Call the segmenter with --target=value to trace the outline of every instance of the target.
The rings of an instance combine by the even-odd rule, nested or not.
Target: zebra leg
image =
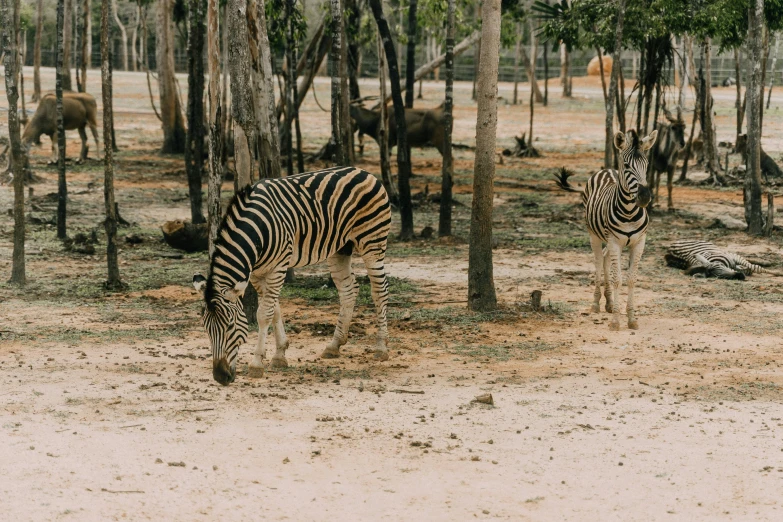
[[[285,270],[282,273],[278,272],[257,280],[251,276],[251,282],[259,295],[259,302],[256,316],[259,330],[259,334],[257,346],[253,359],[249,365],[251,376],[259,376],[263,375],[266,352],[266,339],[270,325],[274,316],[280,289],[284,280]]]
[[[286,335],[279,301],[275,303],[274,312],[274,332],[276,344],[276,353],[271,359],[271,367],[276,368],[287,368],[288,366],[287,361],[285,357],[285,353],[289,346],[289,342]]]
[[[594,255],[595,271],[595,282],[594,301],[590,311],[593,313],[600,313],[601,284],[604,262],[604,257],[602,251],[602,244],[601,239],[591,233],[590,236],[591,247]],[[604,280],[604,284],[606,284],[606,280]]]
[[[606,313],[612,313],[614,308],[614,299],[617,295],[613,293],[609,283],[610,279],[609,274],[610,262],[609,251],[608,248],[604,254],[603,259],[604,283],[605,309]]]
[[[672,197],[673,182],[674,170],[675,166],[670,166],[667,170],[667,179],[668,201],[668,211],[673,213],[674,209]]]
[[[378,336],[374,358],[380,361],[384,361],[389,359],[389,355],[387,343],[388,336],[387,323],[388,291],[389,287],[384,265],[384,253],[374,253],[367,253],[362,256],[366,266],[371,286],[371,293],[373,301],[375,305],[378,318]]]
[[[618,296],[622,280],[621,267],[621,246],[614,241],[610,240],[607,245],[607,254],[609,265],[609,278],[612,288],[612,294],[614,297]],[[619,330],[619,322],[620,318],[619,307],[613,302],[612,311],[613,315],[609,326],[611,330]]]
[[[339,358],[339,348],[347,342],[350,323],[353,315],[355,303],[358,293],[358,285],[351,269],[351,256],[336,254],[327,259],[332,278],[338,290],[340,305],[340,310],[333,338],[321,355],[322,358]]]
[[[628,327],[631,329],[638,329],[638,323],[635,316],[633,297],[635,281],[637,275],[638,265],[644,251],[646,236],[643,235],[638,242],[630,247],[630,263],[627,282],[628,289],[627,308]]]

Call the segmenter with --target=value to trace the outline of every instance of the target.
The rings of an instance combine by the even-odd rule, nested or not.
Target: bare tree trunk
[[[779,39],[777,35],[774,35],[775,42],[774,47],[774,51],[771,68],[770,69],[770,77],[768,94],[766,104],[766,109],[769,110],[770,103],[771,99],[771,95],[774,84],[774,79],[779,46]]]
[[[252,82],[253,76],[250,53],[253,48],[248,30],[249,25],[255,28],[255,23],[250,24],[248,17],[254,19],[255,10],[247,0],[230,0],[228,9],[229,55],[230,79],[232,102],[232,114],[234,122],[234,154],[237,174],[235,185],[237,189],[241,189],[253,182],[255,172],[257,172],[255,152],[257,147],[258,125],[255,109],[255,95]]]
[[[737,143],[742,132],[742,129],[744,117],[744,108],[742,100],[741,87],[742,80],[741,79],[741,52],[739,47],[735,47],[734,50],[736,84],[736,98],[735,102],[737,129],[735,143]]]
[[[481,40],[479,39],[476,43],[474,54],[474,69],[473,74],[472,95],[471,100],[477,100],[477,86],[480,70]],[[481,8],[479,3],[475,3],[475,15],[476,25],[479,25],[481,18]]]
[[[156,28],[157,32],[156,41],[156,57],[158,72],[158,82],[160,102],[160,109],[164,138],[161,153],[181,154],[185,151],[186,133],[181,108],[181,104],[176,85],[174,63],[174,29],[172,23],[172,0],[159,0],[158,7]]]
[[[88,29],[91,17],[89,0],[83,0],[81,6],[80,13],[79,36],[79,62],[77,65],[80,70],[80,75],[81,92],[87,92],[87,69],[90,64],[89,47],[88,39],[89,35]]]
[[[529,17],[530,37],[530,54],[528,74],[535,97],[535,101],[538,103],[543,103],[543,95],[538,84],[536,67],[537,61],[537,51],[538,53],[537,41],[534,28],[534,21],[533,17]]]
[[[717,149],[717,142],[715,131],[713,116],[713,99],[711,95],[711,64],[710,51],[711,45],[710,38],[705,38],[703,46],[704,71],[703,94],[702,104],[704,108],[701,120],[705,159],[705,168],[717,181],[721,178],[720,173],[720,166]]]
[[[268,35],[264,0],[250,0],[248,10],[254,8],[256,14],[254,27],[250,26],[252,39],[249,43],[250,47],[258,50],[259,58],[252,69],[256,92],[256,116],[260,131],[258,149],[260,157],[260,177],[265,178],[279,178],[281,173],[280,144],[277,122],[275,115],[275,95],[273,79],[272,57]]]
[[[298,173],[303,173],[305,169],[302,148],[302,139],[300,123],[300,114],[298,108],[297,72],[298,68],[293,65],[297,63],[298,48],[294,36],[294,30],[293,19],[289,19],[289,28],[290,52],[289,65],[290,69],[289,73],[291,94],[290,98],[291,102],[291,117],[295,123],[297,162],[297,169]],[[353,69],[354,78],[353,79],[356,84],[356,91],[358,94],[358,84],[355,77],[358,64],[354,64]],[[296,10],[296,0],[290,0],[290,10]],[[351,54],[358,59],[358,47],[357,45],[356,54]],[[293,269],[288,269],[291,274]]]
[[[763,55],[762,64],[760,89],[761,103],[759,110],[759,123],[760,135],[763,135],[764,103],[763,105],[765,86],[767,66],[770,52],[769,37],[769,32],[765,24],[763,28],[763,42],[762,51]]]
[[[749,184],[749,200],[748,233],[752,235],[761,235],[763,230],[761,178],[761,107],[764,100],[761,96],[762,76],[763,47],[764,13],[764,0],[752,0],[749,9],[749,45],[751,69],[748,88],[748,143],[746,188]]]
[[[228,84],[229,72],[228,49],[228,3],[224,2],[222,7],[223,15],[223,22],[224,26],[220,36],[222,39],[222,47],[217,43],[221,58],[222,86],[221,97],[219,108],[220,123],[221,127],[220,136],[223,142],[220,148],[221,156],[221,162],[223,175],[228,174],[228,160],[229,138],[232,133],[229,129],[230,125],[229,121],[230,105],[228,98],[229,91]],[[217,227],[220,222],[213,224]]]
[[[117,290],[123,287],[120,279],[116,241],[117,229],[117,208],[115,204],[114,185],[113,146],[111,135],[113,126],[112,91],[112,81],[110,63],[110,44],[109,33],[110,29],[109,14],[110,7],[109,0],[103,0],[101,11],[101,62],[103,118],[104,154],[104,194],[106,218],[104,223],[107,240],[107,267],[108,275],[105,287],[110,290]]]
[[[380,154],[380,165],[383,183],[392,202],[397,202],[396,192],[392,180],[389,152],[388,126],[389,118],[387,107],[386,96],[387,69],[382,39],[379,34],[377,41],[377,47],[379,79],[380,107],[379,130],[378,130]]]
[[[21,44],[19,47],[19,56],[20,62],[19,69],[19,88],[21,104],[21,109],[20,122],[24,128],[27,126],[28,120],[25,101],[24,78],[24,64],[26,60],[27,34],[26,30],[20,32]]]
[[[610,82],[608,97],[605,101],[605,109],[606,113],[605,126],[605,147],[604,168],[609,169],[613,167],[615,155],[615,149],[613,141],[614,135],[614,108],[618,87],[619,64],[621,59],[623,31],[625,8],[625,0],[618,0],[618,15],[615,33],[615,45],[613,57],[613,64]],[[603,78],[603,69],[601,72]]]
[[[549,75],[548,52],[548,46],[545,41],[543,48],[544,74],[544,89],[543,104],[545,107],[548,106],[548,87]]]
[[[64,12],[63,33],[63,75],[63,89],[68,90],[72,90],[72,82],[70,69],[71,65],[72,33],[73,34],[73,0],[64,0]]]
[[[565,97],[571,97],[570,61],[570,54],[565,44],[561,43],[560,47],[561,65],[561,71],[560,78],[563,91],[562,96]]]
[[[121,48],[121,53],[123,65],[123,70],[128,71],[128,37],[126,28],[119,16],[117,9],[117,0],[112,0],[112,8],[114,19],[120,32]]]
[[[136,16],[131,35],[131,59],[132,69],[134,72],[138,71],[138,57],[137,48],[138,36],[141,20],[141,6],[137,3],[135,14]]]
[[[330,0],[330,4],[332,19],[332,25],[331,29],[332,43],[330,58],[331,84],[331,107],[332,139],[335,145],[335,156],[334,161],[336,165],[346,165],[350,163],[350,143],[346,143],[344,138],[346,137],[345,128],[350,128],[350,120],[344,119],[345,111],[343,107],[344,85],[342,72],[344,67],[343,58],[346,54],[343,48],[345,42],[342,18],[342,8],[340,0]]]
[[[516,40],[515,44],[514,67],[514,85],[513,104],[518,105],[518,94],[519,72],[519,65],[521,52],[520,51],[523,31],[522,30],[522,24],[518,22],[516,24]]]
[[[440,237],[452,236],[452,203],[453,169],[452,141],[453,119],[454,47],[455,25],[455,0],[448,0],[446,35],[446,79],[444,113],[444,135],[441,194],[439,214],[439,224],[438,233]],[[515,82],[515,104],[516,102],[516,80]]]
[[[361,16],[360,3],[355,0],[345,0],[346,34],[348,40],[347,51],[348,58],[347,62],[349,85],[349,100],[355,100],[361,98],[358,80],[359,72],[361,61],[361,48],[358,41],[361,28]]]
[[[406,71],[406,86],[405,108],[413,108],[414,104],[414,85],[415,81],[414,77],[415,69],[415,55],[417,40],[417,20],[416,16],[417,6],[417,0],[409,0],[408,13],[408,19]]]
[[[34,46],[34,90],[32,98],[31,97],[32,102],[39,102],[41,95],[41,83],[40,78],[41,56],[41,43],[43,27],[43,0],[38,0],[37,4],[36,27]]]
[[[204,158],[204,104],[203,100],[204,88],[204,16],[205,0],[190,0],[188,12],[189,33],[188,38],[188,86],[187,111],[188,127],[184,154],[188,183],[191,212],[191,220],[193,224],[197,224],[206,222],[202,209],[202,182]]]
[[[67,205],[66,158],[66,145],[63,110],[63,94],[65,79],[64,69],[65,41],[64,34],[61,30],[65,23],[65,4],[68,0],[59,0],[57,11],[57,26],[58,30],[57,38],[56,73],[56,121],[57,131],[54,138],[57,142],[58,188],[57,237],[62,240],[67,237],[66,225]]]
[[[410,185],[411,168],[410,157],[410,149],[408,144],[407,127],[400,85],[400,78],[397,58],[388,24],[384,16],[382,7],[381,0],[369,0],[370,5],[377,25],[379,34],[382,40],[389,69],[389,73],[397,130],[397,156],[398,172],[399,206],[401,217],[401,227],[400,238],[404,241],[412,240],[414,227]]]
[[[4,66],[6,95],[8,102],[8,122],[11,151],[11,164],[13,169],[14,201],[13,209],[14,219],[14,230],[12,260],[12,269],[10,283],[22,286],[26,283],[25,258],[25,244],[24,187],[25,179],[24,168],[26,164],[26,154],[21,142],[21,132],[17,107],[18,95],[16,83],[18,67],[17,39],[16,35],[20,26],[20,5],[19,0],[0,0],[0,30],[2,34],[2,47],[6,49]]]
[[[220,75],[220,32],[219,28],[220,10],[219,0],[208,0],[207,15],[207,25],[208,72],[209,84],[208,92],[209,102],[209,175],[207,201],[208,224],[209,234],[209,255],[212,256],[222,215],[220,197],[223,168],[222,161],[223,135]]]
[[[286,166],[287,175],[291,176],[294,172],[293,161],[293,109],[295,102],[293,91],[296,81],[296,64],[294,60],[294,53],[293,48],[295,44],[294,29],[292,19],[292,12],[294,8],[291,0],[284,0],[284,22],[286,26],[285,70],[286,74],[285,83],[285,91],[282,95],[286,103],[285,120],[285,140],[284,149],[288,151]]]
[[[495,153],[497,122],[497,85],[499,58],[501,6],[500,0],[485,0],[482,7],[482,51],[481,55],[482,73],[479,78],[477,89],[478,101],[473,196],[471,219],[468,277],[468,307],[475,311],[491,311],[497,308],[497,298],[494,284],[492,246],[493,182],[495,170]]]
[[[91,0],[84,0],[86,3],[86,7],[85,12],[88,13],[87,20],[87,29],[86,27],[87,35],[86,39],[87,45],[86,57],[87,59],[87,68],[92,68],[92,22],[91,9]],[[85,78],[87,76],[82,76]]]
[[[529,57],[527,52],[525,46],[521,46],[520,50],[528,79],[535,96],[535,101],[540,104],[543,100],[543,96],[539,87],[534,70],[535,59],[533,57]]]
[[[680,78],[678,95],[677,116],[679,120],[683,120],[683,112],[685,101],[685,96],[686,90],[690,83],[688,52],[687,51],[688,47],[692,45],[690,37],[684,34],[681,38],[680,55]]]

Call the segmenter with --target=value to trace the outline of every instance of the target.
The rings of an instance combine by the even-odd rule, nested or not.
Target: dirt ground
[[[213,382],[207,338],[199,323],[199,298],[189,284],[193,273],[207,269],[205,254],[181,254],[162,244],[159,227],[165,220],[190,217],[182,158],[157,154],[162,134],[150,109],[143,75],[116,73],[115,94],[119,151],[116,188],[121,213],[132,225],[120,230],[120,269],[128,291],[104,293],[102,162],[69,166],[69,234],[98,229],[100,239],[95,256],[65,250],[48,221],[56,207],[56,169],[47,166],[49,141],[33,152],[32,166],[43,181],[31,187],[27,249],[28,285],[23,290],[0,282],[0,491],[7,520],[321,520],[338,517],[345,520],[781,520],[783,476],[783,372],[781,368],[783,293],[779,278],[764,273],[739,282],[693,279],[663,265],[667,243],[678,238],[703,237],[780,270],[783,263],[782,235],[763,240],[712,226],[715,216],[743,217],[741,190],[692,184],[675,187],[676,213],[654,213],[637,289],[640,330],[609,331],[607,313],[588,314],[592,293],[592,258],[577,196],[555,191],[550,177],[562,164],[574,169],[581,184],[603,156],[603,113],[597,80],[575,79],[575,98],[562,100],[555,80],[550,85],[550,106],[536,108],[535,144],[544,153],[540,159],[508,159],[496,167],[495,280],[502,309],[494,314],[471,314],[465,308],[472,150],[456,152],[455,240],[391,241],[387,266],[392,276],[389,362],[377,363],[364,350],[374,345],[374,313],[364,284],[351,340],[339,360],[320,360],[339,307],[324,265],[299,270],[296,282],[284,290],[282,305],[290,340],[289,368],[252,379],[246,373],[252,349],[242,349],[238,381],[226,388]],[[433,149],[414,150],[415,194],[439,192],[440,157]],[[328,118],[309,95],[302,114],[306,150],[313,153],[327,140]],[[472,146],[476,112],[468,84],[458,84],[455,141]],[[500,106],[498,152],[528,127],[528,106]],[[0,274],[10,274],[12,189],[0,186]],[[780,98],[774,95],[765,119],[765,149],[776,159],[783,148]],[[732,140],[735,126],[730,89],[717,89],[719,140]],[[437,225],[437,206],[418,195],[415,229]],[[377,146],[369,142],[358,165],[377,173]],[[438,105],[442,84],[425,83],[423,106]],[[528,304],[531,291],[542,290],[544,309],[534,312]],[[319,101],[328,100],[328,82],[318,79]],[[78,151],[78,136],[68,134],[69,153]],[[470,401],[491,392],[494,406]],[[503,84],[499,93],[508,100],[513,86]],[[53,83],[52,71],[45,70],[44,88]],[[125,242],[131,234],[143,239],[139,245]],[[374,84],[365,80],[362,90],[371,95]],[[96,70],[89,80],[98,94]]]

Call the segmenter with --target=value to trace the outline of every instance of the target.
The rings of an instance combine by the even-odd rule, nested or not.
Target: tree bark
[[[763,56],[762,63],[760,87],[759,86],[761,103],[759,110],[759,123],[760,135],[763,135],[764,105],[763,103],[765,90],[766,73],[770,50],[769,41],[769,33],[765,25],[763,28],[763,39],[762,52]],[[21,98],[24,102],[24,97]]]
[[[234,154],[237,173],[235,187],[240,189],[252,183],[256,171],[255,152],[257,145],[258,124],[255,109],[255,99],[252,80],[253,76],[250,60],[250,54],[253,48],[248,30],[249,24],[248,17],[253,18],[254,11],[248,0],[230,0],[228,5],[229,59],[232,106],[232,114],[234,122]]]
[[[417,19],[416,15],[417,7],[417,0],[409,0],[408,15],[408,29],[407,34],[408,38],[407,47],[406,70],[406,79],[405,108],[413,108],[414,104],[415,63],[415,55],[417,40]]]
[[[545,107],[548,106],[548,90],[549,74],[548,51],[548,46],[545,41],[543,48],[544,75],[544,87],[543,104]]]
[[[497,85],[499,58],[501,6],[500,0],[485,0],[482,7],[482,48],[481,53],[482,73],[478,80],[477,93],[478,101],[473,196],[471,219],[468,277],[468,307],[475,311],[492,311],[498,307],[493,275],[492,240],[493,188],[497,121]]]
[[[762,235],[763,229],[761,179],[761,107],[763,100],[761,96],[763,49],[762,35],[764,27],[764,0],[752,0],[749,9],[749,27],[750,75],[748,89],[748,112],[747,116],[748,138],[747,167],[747,176],[750,186],[750,211],[748,221],[748,233],[752,235]]]
[[[136,16],[131,35],[131,67],[134,72],[138,71],[138,57],[137,48],[138,36],[141,20],[141,7],[138,3],[136,6],[135,16]]]
[[[107,240],[107,280],[105,285],[108,290],[119,290],[122,286],[119,270],[116,240],[117,230],[117,209],[115,204],[114,187],[113,145],[111,136],[113,125],[112,92],[112,81],[110,63],[110,43],[109,34],[110,28],[109,15],[110,7],[109,0],[102,0],[101,13],[101,65],[103,117],[104,155],[104,194],[106,218],[104,224]]]
[[[615,33],[615,46],[613,56],[613,66],[610,81],[608,97],[605,104],[606,115],[605,122],[605,147],[604,168],[609,169],[613,167],[616,150],[613,143],[614,135],[614,108],[618,87],[619,66],[621,57],[623,31],[625,8],[625,0],[618,0],[618,15]]]
[[[380,107],[379,130],[378,130],[380,154],[380,165],[382,177],[382,181],[392,202],[397,202],[396,191],[392,182],[391,169],[389,155],[388,128],[388,113],[386,101],[386,93],[387,69],[382,39],[378,35],[377,42],[377,47],[379,79],[379,89],[381,102]]]
[[[67,205],[66,158],[66,145],[63,110],[63,93],[65,81],[64,63],[65,47],[64,31],[60,32],[65,25],[64,19],[66,12],[65,5],[68,0],[59,0],[57,11],[57,26],[58,30],[57,38],[56,73],[56,122],[57,130],[56,134],[58,157],[57,161],[58,169],[58,198],[57,221],[57,237],[62,240],[67,237],[66,225]]]
[[[341,90],[340,65],[343,28],[342,27],[342,12],[340,0],[330,0],[331,15],[332,19],[331,26],[331,37],[332,43],[329,61],[331,80],[331,116],[332,134],[331,138],[335,145],[335,151],[334,164],[339,165],[347,165],[347,159],[342,138],[343,134],[341,128],[345,124],[342,120],[343,113],[341,105]]]
[[[249,25],[250,33],[253,38],[249,43],[252,57],[254,49],[258,50],[253,62],[253,76],[256,92],[256,115],[260,131],[258,148],[260,173],[260,178],[279,178],[281,173],[280,144],[277,122],[275,115],[275,93],[273,79],[272,57],[268,35],[264,0],[251,0],[248,4],[248,10],[255,9],[255,26]],[[253,22],[248,19],[248,24]]]
[[[80,12],[79,37],[79,63],[77,64],[80,71],[80,82],[81,92],[87,92],[87,69],[90,65],[89,46],[88,40],[89,36],[88,27],[91,16],[90,9],[90,0],[82,0]]]
[[[174,73],[174,31],[171,17],[172,11],[172,0],[159,0],[156,25],[156,57],[158,72],[158,81],[161,115],[164,140],[161,150],[162,153],[179,154],[185,151],[186,133],[182,116],[181,103],[178,93]]]
[[[720,165],[718,156],[717,145],[713,116],[713,99],[711,95],[711,64],[710,53],[711,43],[710,38],[705,38],[703,46],[704,72],[702,107],[703,111],[701,120],[705,159],[705,168],[716,180],[720,180]]]
[[[293,175],[294,171],[293,162],[293,114],[295,102],[293,91],[296,83],[296,68],[294,58],[294,47],[295,43],[292,16],[292,12],[295,7],[292,0],[284,0],[284,19],[286,27],[286,47],[285,51],[286,67],[286,78],[285,85],[286,89],[283,97],[286,103],[285,122],[285,140],[284,149],[288,151],[286,166],[287,175]]]
[[[222,126],[220,53],[220,9],[219,0],[208,0],[207,15],[207,36],[209,84],[208,92],[209,102],[209,172],[207,201],[209,248],[210,260],[214,251],[214,247],[221,218],[221,205],[220,198],[223,167],[222,163],[223,155],[222,151],[223,145]]]
[[[87,50],[86,54],[87,60],[87,67],[90,68],[92,67],[92,17],[90,13],[87,17],[87,27],[86,25],[87,36],[86,40],[87,44]],[[86,12],[91,13],[91,0],[85,0],[86,4]]]
[[[19,89],[21,105],[21,109],[20,122],[23,127],[26,127],[28,120],[25,101],[24,78],[24,64],[26,60],[27,34],[26,30],[18,32],[20,36],[19,55]]]
[[[203,100],[204,90],[204,16],[205,0],[190,0],[188,12],[188,23],[189,27],[188,42],[188,84],[187,113],[188,125],[184,155],[188,184],[192,224],[198,224],[206,221],[202,209],[202,182],[204,158],[204,104]]]
[[[517,35],[516,36],[515,48],[514,63],[514,85],[513,104],[516,105],[518,104],[518,94],[519,72],[519,66],[521,51],[520,51],[522,39],[522,24],[517,21],[516,26]]]
[[[128,71],[128,37],[126,28],[120,19],[117,7],[117,0],[112,0],[112,10],[114,19],[120,32],[121,48],[121,54],[123,66],[123,70]]]
[[[64,0],[64,4],[63,34],[63,45],[62,49],[63,55],[63,89],[68,90],[72,90],[72,81],[70,68],[71,66],[71,56],[73,25],[73,0]]]
[[[774,52],[772,61],[772,65],[770,69],[770,77],[769,86],[766,104],[766,110],[769,110],[770,103],[771,99],[771,95],[774,83],[775,69],[778,55],[779,43],[779,39],[777,35],[774,35],[775,42],[774,47]]]
[[[345,4],[348,44],[347,52],[348,56],[348,72],[350,100],[356,100],[361,98],[360,90],[358,81],[359,69],[361,58],[361,49],[358,42],[358,38],[361,28],[361,17],[360,4],[355,0],[346,0]]]
[[[25,256],[25,243],[24,188],[25,179],[24,170],[26,163],[26,153],[21,142],[21,131],[18,116],[18,93],[16,84],[19,64],[18,59],[16,35],[20,26],[20,7],[19,0],[0,0],[0,31],[2,35],[2,47],[6,49],[4,66],[6,95],[8,102],[8,122],[11,151],[11,163],[13,171],[14,201],[13,207],[14,221],[12,264],[10,283],[22,286],[26,283]]]
[[[561,43],[560,47],[561,65],[561,72],[560,77],[562,89],[562,96],[567,98],[571,97],[570,59],[570,54],[565,44]]]
[[[41,56],[41,43],[43,28],[43,0],[38,0],[37,4],[36,27],[34,46],[34,86],[33,84],[34,91],[31,99],[34,102],[39,102],[41,95],[41,83],[40,78]]]
[[[452,235],[452,198],[453,176],[452,136],[453,126],[453,99],[454,65],[455,8],[455,0],[448,0],[446,34],[446,61],[445,66],[446,78],[444,112],[444,136],[441,192],[438,235],[444,237]],[[516,82],[515,84],[515,105],[516,103]]]
[[[411,166],[410,159],[410,149],[408,144],[407,127],[400,85],[400,78],[397,58],[388,24],[384,16],[382,7],[381,0],[369,0],[369,1],[384,48],[389,69],[389,76],[394,107],[394,115],[397,127],[397,153],[398,175],[399,205],[401,217],[401,226],[400,239],[407,242],[414,237],[414,227],[410,185]]]

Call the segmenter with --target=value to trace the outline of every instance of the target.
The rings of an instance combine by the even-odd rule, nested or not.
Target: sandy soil
[[[549,109],[536,109],[538,144],[546,157],[534,160],[506,160],[497,173],[495,276],[502,310],[478,317],[465,311],[471,151],[457,153],[457,185],[456,240],[390,244],[389,273],[410,287],[392,295],[390,361],[378,364],[364,351],[374,343],[373,309],[365,303],[359,308],[351,342],[336,362],[318,359],[338,310],[335,301],[300,292],[282,299],[290,337],[289,368],[254,379],[245,374],[251,349],[242,349],[239,379],[226,388],[212,381],[206,337],[198,324],[199,298],[187,283],[192,272],[206,269],[205,255],[165,257],[175,253],[160,243],[157,228],[163,220],[189,217],[181,159],[154,153],[161,134],[134,75],[119,74],[117,88],[119,154],[117,191],[121,212],[134,226],[120,234],[141,234],[145,243],[121,246],[121,269],[129,290],[112,295],[101,291],[105,258],[65,252],[48,225],[29,225],[28,287],[23,290],[0,283],[0,458],[4,472],[0,487],[8,520],[210,520],[227,517],[243,520],[469,520],[781,520],[783,445],[777,436],[783,423],[783,371],[780,366],[783,301],[779,279],[767,274],[743,282],[690,279],[664,266],[662,256],[669,239],[699,235],[781,269],[781,235],[758,241],[739,233],[706,228],[717,214],[742,215],[740,190],[690,186],[675,189],[676,214],[655,214],[637,292],[640,330],[609,331],[607,313],[590,315],[592,263],[575,196],[550,191],[550,172],[564,164],[576,170],[580,181],[600,162],[604,127],[595,84],[577,85],[577,100],[552,99]],[[102,165],[94,161],[69,172],[72,231],[86,231],[99,225],[102,209]],[[437,191],[440,161],[435,151],[414,151],[415,189]],[[10,188],[0,186],[0,272],[9,273],[11,245]],[[34,167],[44,181],[34,187],[36,214],[51,212],[43,196],[56,190],[56,173],[43,165],[49,150],[35,150]],[[502,109],[498,148],[509,146],[527,124],[527,106]],[[467,83],[459,86],[458,141],[471,145],[475,109]],[[317,150],[327,116],[309,98],[302,118],[308,150]],[[768,150],[776,156],[782,120],[773,109],[765,119]],[[719,98],[719,134],[732,135],[730,101]],[[438,222],[434,204],[417,207],[417,229]],[[530,311],[528,297],[536,288],[544,293],[544,310]],[[377,171],[376,148],[370,143],[360,165]],[[425,85],[425,105],[437,105],[435,83]],[[323,266],[299,271],[302,280],[324,276]],[[470,402],[485,392],[493,394],[494,406]],[[329,86],[318,82],[324,101]],[[68,150],[78,150],[72,135]]]

